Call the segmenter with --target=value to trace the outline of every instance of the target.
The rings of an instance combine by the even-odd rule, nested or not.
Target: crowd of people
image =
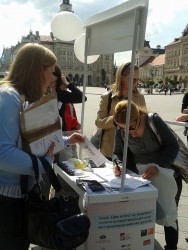
[[[23,46],[18,52],[11,66],[9,73],[0,83],[0,186],[0,249],[5,250],[28,250],[30,242],[25,239],[23,231],[18,222],[18,217],[22,212],[20,204],[22,197],[20,185],[20,175],[30,175],[30,189],[34,182],[34,173],[30,156],[22,144],[22,134],[20,128],[20,114],[22,107],[21,97],[24,96],[25,102],[29,105],[37,101],[44,95],[52,93],[56,93],[57,97],[57,105],[62,122],[61,122],[64,145],[64,149],[58,155],[54,156],[54,143],[52,143],[46,153],[45,157],[52,166],[54,162],[66,160],[70,158],[78,158],[76,143],[80,144],[84,142],[84,136],[79,133],[81,125],[77,117],[74,103],[82,103],[83,97],[83,93],[61,70],[57,65],[57,60],[53,52],[39,44],[30,43]],[[179,146],[175,137],[169,128],[159,115],[155,115],[153,119],[156,127],[164,143],[163,146],[158,142],[148,123],[148,114],[146,102],[144,96],[137,88],[139,72],[138,66],[134,65],[133,82],[127,153],[127,168],[133,172],[139,174],[138,163],[149,165],[142,174],[142,178],[150,180],[157,177],[161,168],[169,169],[174,171],[174,180],[177,186],[177,192],[174,196],[177,208],[182,190],[182,178],[180,172],[171,165],[179,150]],[[115,82],[107,86],[107,90],[101,97],[95,123],[97,127],[103,129],[103,133],[100,151],[104,156],[114,164],[114,176],[121,176],[126,122],[126,117],[128,106],[128,98],[131,66],[131,62],[120,65],[116,73]],[[164,225],[165,238],[166,244],[165,249],[177,249],[178,241],[178,221],[176,217],[175,223],[176,227]],[[184,94],[182,106],[181,114],[177,116],[176,121],[188,121],[188,92]],[[40,176],[43,174],[43,168],[41,163],[38,159]],[[185,134],[188,138],[188,133],[186,129]],[[86,102],[88,97],[84,97]]]

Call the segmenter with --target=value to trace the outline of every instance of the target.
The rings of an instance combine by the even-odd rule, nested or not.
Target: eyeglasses
[[[140,126],[141,120],[140,114],[137,118],[135,123],[133,124],[136,124],[132,127],[133,126],[129,126],[129,133],[131,134],[136,132]],[[121,129],[123,131],[125,131],[125,128],[120,127],[114,120],[113,118],[113,123],[115,127]]]

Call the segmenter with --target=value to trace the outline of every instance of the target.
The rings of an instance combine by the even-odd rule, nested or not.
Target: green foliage
[[[183,83],[188,83],[188,76],[185,76],[182,80]]]
[[[150,85],[154,85],[154,81],[153,80],[149,80],[148,83]]]

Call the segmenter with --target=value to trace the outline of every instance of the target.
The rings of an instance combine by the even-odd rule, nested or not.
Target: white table
[[[171,125],[175,125],[179,126],[188,127],[188,122],[182,122],[167,120],[165,120],[166,123]]]
[[[103,249],[108,250],[122,249],[143,250],[154,250],[155,219],[156,215],[156,208],[157,190],[151,185],[143,186],[134,190],[126,190],[122,193],[118,191],[110,192],[105,191],[94,193],[86,193],[77,186],[76,182],[77,176],[70,176],[63,171],[56,165],[54,167],[56,174],[63,178],[66,183],[71,186],[74,191],[79,195],[79,204],[82,210],[89,216],[91,223],[90,233],[87,242],[76,249],[79,250],[99,250]],[[87,177],[95,179],[102,183],[105,183],[105,178],[101,173],[101,177],[99,174],[85,172],[82,178],[87,180]]]

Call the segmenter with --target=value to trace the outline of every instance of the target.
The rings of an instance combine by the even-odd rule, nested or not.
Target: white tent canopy
[[[130,119],[130,111],[132,96],[133,78],[134,68],[136,49],[143,48],[144,44],[145,33],[147,17],[149,0],[131,0],[117,6],[93,16],[88,18],[86,27],[85,58],[84,73],[83,96],[82,106],[81,121],[81,132],[83,133],[84,118],[85,100],[85,93],[87,77],[87,56],[91,55],[108,54],[119,52],[132,50],[131,66],[129,84],[129,89],[128,98],[129,102],[128,106],[128,110],[126,118],[125,144],[124,149],[123,165],[122,174],[121,191],[125,190],[124,189],[124,181],[126,169],[127,150],[128,140],[128,131]]]
[[[133,49],[133,42],[135,38],[134,33],[135,25],[136,19],[135,21],[136,11],[138,14],[138,19],[136,24],[137,32],[137,37],[136,48],[142,48],[144,44],[145,32],[147,16],[148,6],[148,0],[130,0],[115,7],[93,16],[88,18],[86,25],[86,29],[88,41],[87,55],[91,55],[106,54],[125,51],[129,51]]]

